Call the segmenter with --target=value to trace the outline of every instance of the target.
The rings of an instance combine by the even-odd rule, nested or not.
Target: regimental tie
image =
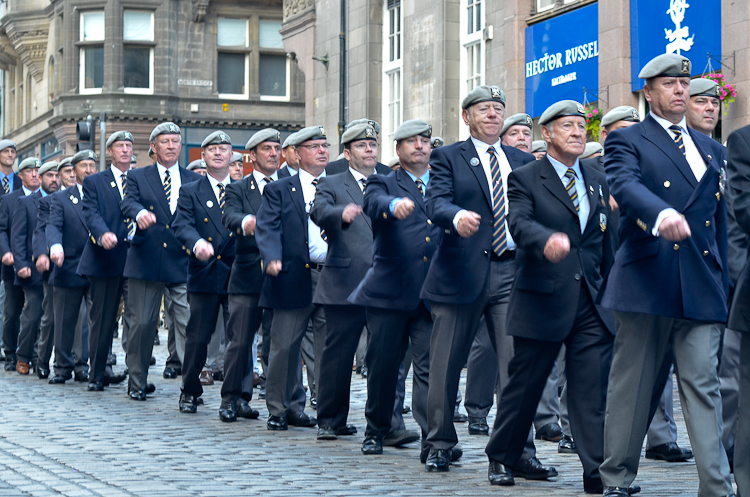
[[[681,151],[684,157],[686,155],[685,147],[682,135],[682,129],[677,125],[672,125],[668,127],[675,135],[674,140],[678,147]]]
[[[568,182],[565,188],[571,199],[577,213],[579,210],[579,200],[576,188],[575,187],[576,173],[573,168],[568,168],[565,173],[565,177],[568,178]]]
[[[9,181],[6,175],[2,180],[2,186],[5,194],[11,193],[10,192],[10,190]]]
[[[361,189],[364,193],[366,187],[367,181],[367,179],[366,178],[362,178],[358,180],[361,185]]]
[[[421,178],[417,178],[415,181],[417,187],[419,191],[423,198],[425,197],[425,185]]]
[[[225,205],[225,188],[223,184],[219,183],[218,182],[217,186],[219,189],[219,206],[223,214],[223,212]]]
[[[266,183],[267,184],[271,183],[273,180],[274,182],[273,178],[269,177],[264,177],[264,179]]]
[[[321,232],[320,232],[322,240],[327,243],[328,242],[328,238],[326,233],[324,229],[321,229]],[[315,187],[317,188],[318,180],[317,178],[316,178],[312,180],[311,184]],[[312,209],[314,201],[309,202],[308,215],[308,219],[309,217],[309,213]]]
[[[127,219],[127,233],[128,239],[132,238],[135,232],[135,224],[132,219]],[[124,174],[120,176],[122,188],[122,193],[123,199],[127,192],[127,184],[126,175]]]
[[[165,173],[163,183],[164,191],[166,196],[167,202],[171,210],[171,176],[169,170],[166,170]]]
[[[492,249],[499,257],[507,248],[507,239],[505,205],[504,199],[505,197],[504,187],[499,164],[494,147],[489,147],[488,152],[490,159],[490,169],[492,180],[492,198],[493,220]]]

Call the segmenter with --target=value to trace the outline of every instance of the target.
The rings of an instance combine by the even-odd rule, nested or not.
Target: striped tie
[[[219,204],[222,214],[225,206],[225,188],[223,184],[220,183],[216,185],[219,189]]]
[[[494,147],[489,147],[488,152],[490,159],[490,168],[492,179],[492,198],[493,220],[492,250],[499,256],[506,250],[507,246],[506,218],[505,209],[505,193],[499,164]]]
[[[415,182],[419,191],[424,199],[425,196],[425,187],[424,182],[420,179],[422,178],[417,178],[417,180]]]
[[[579,210],[579,200],[576,188],[575,187],[576,172],[572,168],[568,168],[565,174],[565,177],[568,178],[568,182],[565,188],[569,195],[577,213]]]
[[[135,224],[132,219],[127,219],[127,235],[130,240],[135,232]],[[123,199],[127,193],[127,185],[126,174],[121,175],[122,195]]]
[[[321,235],[322,240],[327,243],[328,242],[328,238],[326,233],[324,229],[321,229],[320,233]],[[316,177],[311,183],[311,184],[317,188],[318,180]],[[310,202],[309,206],[308,215],[308,219],[309,217],[309,212],[312,208],[314,202]]]
[[[170,211],[171,209],[171,176],[169,171],[168,169],[165,173],[163,183],[164,191],[166,196],[167,202],[170,206]]]
[[[274,181],[273,178],[269,177],[264,177],[264,179],[266,183],[267,184],[268,184],[273,181]]]
[[[9,182],[7,176],[2,178],[2,186],[5,194],[6,194],[10,193],[10,189]]]
[[[673,125],[668,128],[675,134],[674,139],[675,142],[682,153],[684,157],[686,154],[685,148],[682,136],[682,131],[679,125]]]
[[[367,179],[366,178],[362,178],[358,181],[360,182],[362,191],[364,192],[366,187],[367,181]]]

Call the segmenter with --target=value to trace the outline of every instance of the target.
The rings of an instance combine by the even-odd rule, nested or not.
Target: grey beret
[[[699,78],[690,80],[690,96],[707,96],[716,98],[720,98],[720,87],[717,82],[706,78]]]
[[[585,117],[585,109],[581,103],[571,100],[563,100],[550,105],[543,113],[539,120],[539,125],[545,125],[559,118],[569,116],[576,116]]]
[[[606,113],[603,117],[601,122],[601,126],[606,127],[618,121],[623,121],[640,122],[640,117],[637,110],[630,106],[618,106]]]
[[[523,113],[519,113],[509,117],[510,118],[505,119],[501,134],[501,136],[505,134],[508,129],[512,126],[517,125],[524,125],[528,127],[533,130],[533,122],[531,117],[527,114]]]
[[[232,145],[230,137],[226,133],[222,131],[214,131],[207,136],[202,142],[201,147],[204,148],[210,145],[229,144],[230,146]]]
[[[7,139],[2,139],[4,140],[0,140],[0,151],[1,151],[7,148],[11,148],[16,149],[16,144],[14,141]]]
[[[442,137],[436,136],[437,137],[432,137],[431,144],[433,148],[438,148],[444,145],[445,143],[443,138]]]
[[[360,140],[377,140],[375,128],[367,124],[357,124],[345,130],[341,138],[341,143],[346,144]]]
[[[243,161],[243,156],[241,153],[234,151],[233,152],[232,157],[230,161],[231,162]]]
[[[494,101],[499,102],[505,107],[506,98],[504,93],[498,86],[490,86],[482,85],[475,88],[467,94],[462,103],[462,109],[467,109],[471,106],[477,103],[489,101]]]
[[[42,164],[38,158],[34,157],[28,157],[21,162],[18,167],[19,172],[25,169],[30,168],[41,168]]]
[[[137,163],[137,158],[136,154],[132,154],[131,157],[131,164],[133,164]]]
[[[196,159],[188,164],[187,169],[191,171],[192,171],[196,169],[205,169],[206,167],[205,161],[202,159]]]
[[[288,145],[297,146],[309,140],[319,140],[327,138],[325,130],[322,126],[314,125],[305,128],[295,133],[287,139]]]
[[[49,171],[57,171],[58,166],[58,162],[56,161],[48,161],[41,166],[38,173],[40,176],[44,174]]]
[[[670,53],[664,53],[652,59],[643,67],[638,76],[641,79],[647,79],[657,77],[690,77],[692,64],[689,59],[681,55]]]
[[[86,160],[92,160],[96,162],[98,159],[96,153],[92,150],[82,150],[74,155],[71,159],[71,165],[75,166],[79,162]]]
[[[366,124],[374,128],[375,132],[379,134],[380,132],[380,127],[378,122],[365,118],[361,118],[363,119],[358,119],[351,122],[346,125],[345,129],[348,129],[353,126],[360,124]]]
[[[337,157],[336,161],[337,160],[340,160],[345,159],[345,156],[343,152],[341,152]]]
[[[296,135],[296,131],[295,133],[290,134],[284,141],[282,145],[282,149],[284,149],[291,145],[291,143],[290,142],[294,139],[292,138]]]
[[[149,140],[151,142],[155,141],[156,137],[163,134],[181,134],[180,128],[175,124],[171,122],[166,122],[158,125],[154,128],[150,135]]]
[[[63,159],[58,163],[57,168],[58,173],[62,168],[67,167],[72,167],[71,161],[72,157],[68,157]]]
[[[546,141],[542,140],[536,140],[532,142],[532,146],[531,153],[545,151],[547,150],[547,146]]]
[[[112,133],[106,142],[106,148],[110,147],[114,142],[119,141],[131,141],[129,142],[134,143],[133,135],[128,131],[119,131]]]
[[[582,158],[586,158],[598,152],[603,152],[603,148],[601,144],[597,142],[587,142],[585,146],[584,152],[578,157]]]
[[[406,121],[399,125],[394,134],[393,139],[398,141],[418,135],[431,138],[432,126],[424,121],[419,119],[415,119]]]
[[[390,168],[392,168],[400,164],[400,159],[398,156],[394,156],[388,161],[387,166]]]
[[[281,139],[280,132],[275,129],[271,128],[266,128],[255,133],[248,141],[245,146],[245,150],[251,150],[263,142],[270,141],[274,142],[281,143]]]

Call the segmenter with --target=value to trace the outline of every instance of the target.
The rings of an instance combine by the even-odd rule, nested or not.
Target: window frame
[[[405,52],[404,35],[404,19],[403,4],[401,0],[383,0],[383,39],[387,41],[383,44],[382,61],[383,59],[381,82],[382,91],[381,96],[381,112],[382,118],[380,139],[381,155],[382,160],[386,161],[396,155],[395,144],[393,137],[398,126],[403,123],[404,115],[404,58]],[[390,58],[390,39],[392,35],[390,29],[391,10],[399,15],[398,24],[401,29],[392,34],[400,36],[400,55],[391,62]],[[392,78],[397,72],[399,76],[398,98],[393,98],[392,87]],[[391,117],[392,106],[398,102],[398,115]]]
[[[101,94],[103,89],[104,81],[102,81],[102,87],[94,88],[85,88],[86,58],[86,48],[99,47],[104,49],[106,34],[106,16],[103,9],[93,9],[79,12],[79,31],[78,40],[75,44],[78,49],[79,59],[79,69],[78,94]],[[84,40],[84,31],[85,23],[84,19],[86,16],[95,13],[101,13],[104,17],[104,38],[97,40]]]
[[[291,66],[289,58],[286,57],[286,51],[282,48],[264,47],[260,45],[260,27],[258,30],[258,50],[259,56],[258,61],[258,94],[261,101],[289,102],[291,98]],[[260,93],[260,57],[266,55],[285,56],[285,95],[281,96],[265,95]],[[264,20],[269,20],[278,21],[278,18],[268,17],[259,17],[259,25]]]
[[[122,65],[123,63],[123,89],[124,93],[133,94],[154,94],[154,74],[155,70],[154,63],[154,53],[156,44],[155,39],[155,14],[153,10],[133,9],[123,9],[122,24],[123,34],[122,38],[123,56]],[[148,88],[125,87],[124,62],[124,52],[127,47],[140,48],[149,48],[149,84]],[[125,40],[124,35],[125,12],[132,12],[149,13],[151,20],[151,40]]]
[[[486,43],[484,37],[484,30],[486,26],[486,0],[461,0],[459,23],[460,34],[459,39],[460,46],[459,63],[459,104],[469,92],[469,54],[478,51],[480,58],[480,71],[472,76],[472,89],[479,85],[485,85],[486,69]],[[473,33],[468,33],[468,19],[469,9],[478,7],[481,9],[480,14],[480,24]],[[459,130],[459,138],[464,139],[470,135],[467,127],[461,126]],[[479,82],[475,81],[478,74]],[[472,69],[474,64],[472,58]]]
[[[250,18],[244,19],[245,23],[245,45],[219,45],[218,34],[220,21],[223,19],[235,20],[235,18],[224,16],[217,16],[217,35],[216,44],[217,50],[216,75],[215,77],[217,94],[219,98],[233,100],[247,100],[249,96],[249,57],[252,50],[249,39],[250,33]],[[218,93],[219,84],[218,59],[219,53],[223,53],[244,54],[244,83],[243,81],[244,92],[240,94],[228,93]]]
[[[553,0],[551,4],[547,6],[542,7],[541,4],[541,0],[535,0],[537,13],[539,13],[554,9],[557,3]],[[570,3],[570,1],[566,1],[566,3]]]

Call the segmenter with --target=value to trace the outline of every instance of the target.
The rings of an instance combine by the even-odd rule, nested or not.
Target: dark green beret
[[[297,146],[307,141],[327,139],[325,130],[322,126],[314,125],[305,128],[297,132],[288,138],[288,145]]]
[[[569,116],[576,116],[585,117],[585,109],[581,103],[571,100],[563,100],[550,105],[543,113],[539,120],[539,125],[545,125],[559,118]]]
[[[106,147],[109,148],[114,142],[119,141],[130,141],[132,145],[134,142],[133,135],[128,131],[119,131],[112,133],[109,138],[106,142]]]
[[[154,142],[156,138],[160,135],[165,134],[180,134],[181,132],[180,128],[175,124],[171,122],[167,122],[157,125],[150,134],[149,141]]]
[[[376,133],[374,128],[367,124],[357,124],[346,129],[342,136],[341,141],[342,144],[347,144],[355,141],[364,140],[372,140],[377,141]]]
[[[527,114],[523,113],[519,113],[509,117],[510,118],[505,119],[501,134],[502,137],[510,127],[516,125],[524,125],[528,127],[533,130],[533,122],[531,117]]]
[[[84,160],[92,160],[96,162],[98,159],[96,153],[92,150],[82,150],[75,154],[71,159],[71,165],[75,166],[78,163]]]
[[[467,94],[462,103],[462,109],[467,109],[474,104],[482,102],[491,101],[499,102],[505,107],[506,98],[504,93],[498,86],[490,86],[482,85],[475,88]]]
[[[681,55],[672,53],[666,54],[666,53],[655,57],[648,62],[639,73],[638,77],[641,79],[648,79],[656,77],[690,77],[692,64],[689,59]]]
[[[380,127],[378,122],[366,118],[362,118],[353,121],[347,124],[345,128],[346,130],[353,126],[360,124],[366,124],[374,128],[375,132],[379,134],[380,132]]]
[[[252,150],[260,144],[267,141],[281,143],[280,132],[275,129],[271,128],[266,128],[255,133],[248,141],[245,146],[245,150]]]
[[[395,141],[399,141],[408,138],[419,135],[424,137],[431,138],[432,126],[424,121],[419,119],[414,119],[403,122],[401,125],[399,125],[394,134],[393,138]]]
[[[623,121],[640,122],[640,118],[637,110],[630,106],[618,106],[606,113],[603,117],[601,122],[601,126],[608,126],[619,121]]]
[[[42,164],[38,158],[34,157],[28,157],[21,162],[18,167],[19,172],[25,169],[32,168],[41,168]]]
[[[720,98],[720,87],[717,82],[706,78],[699,78],[690,80],[690,96],[707,96],[709,97]]]

